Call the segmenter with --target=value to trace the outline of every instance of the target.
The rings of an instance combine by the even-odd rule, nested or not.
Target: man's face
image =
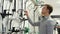
[[[42,14],[44,14],[48,13],[47,5],[46,7],[45,5],[42,9]]]

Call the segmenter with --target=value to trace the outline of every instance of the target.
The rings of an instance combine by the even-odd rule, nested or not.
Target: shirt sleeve
[[[28,17],[27,17],[30,24],[34,26],[39,26],[40,24],[39,20],[38,22],[34,22]]]

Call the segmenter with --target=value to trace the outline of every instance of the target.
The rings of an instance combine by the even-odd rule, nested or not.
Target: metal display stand
[[[24,31],[25,31],[25,20],[27,20],[27,19],[25,19],[23,16],[24,16],[25,14],[22,13],[26,10],[23,9],[23,0],[21,0],[21,9],[18,9],[18,11],[17,12],[20,12],[20,15],[19,15],[20,17],[18,17],[20,20],[23,21],[23,24],[24,24],[23,26],[23,29],[22,28],[19,28],[18,30],[14,28],[16,28],[11,26],[12,22],[14,19],[13,18],[10,20],[9,15],[12,15],[13,16],[14,12],[16,12],[16,0],[14,0],[14,9],[12,9],[13,14],[10,14],[9,11],[10,11],[10,8],[12,3],[12,0],[9,0],[10,1],[9,9],[4,10],[3,13],[1,13],[2,17],[5,18],[7,16],[7,19],[8,21],[7,22],[6,28],[2,28],[6,30],[5,32],[3,31],[4,33],[1,34],[11,34],[14,32],[17,34],[18,32],[23,32],[21,34],[24,34]],[[6,13],[8,11],[8,13]],[[11,29],[11,27],[13,28]],[[7,5],[6,8],[7,8]],[[10,20],[10,23],[9,20]],[[26,6],[25,6],[26,7]],[[26,8],[25,8],[26,9]],[[20,22],[21,23],[21,22]],[[19,24],[20,25],[20,24]],[[9,28],[8,28],[9,27]]]

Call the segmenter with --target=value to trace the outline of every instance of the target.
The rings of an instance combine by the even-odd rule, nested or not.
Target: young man
[[[31,19],[29,18],[28,12],[26,11],[26,16],[27,16],[28,20],[32,26],[33,25],[33,26],[38,26],[39,27],[39,32],[40,32],[39,34],[53,34],[53,30],[54,30],[54,23],[56,22],[53,19],[50,18],[50,15],[52,13],[53,10],[53,7],[48,4],[45,4],[44,7],[42,8],[41,16],[40,16],[43,19],[35,23],[32,22]],[[42,17],[41,16],[42,16]]]

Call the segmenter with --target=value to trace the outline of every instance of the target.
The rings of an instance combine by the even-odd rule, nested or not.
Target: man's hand
[[[25,14],[28,18],[28,11],[25,11]]]

